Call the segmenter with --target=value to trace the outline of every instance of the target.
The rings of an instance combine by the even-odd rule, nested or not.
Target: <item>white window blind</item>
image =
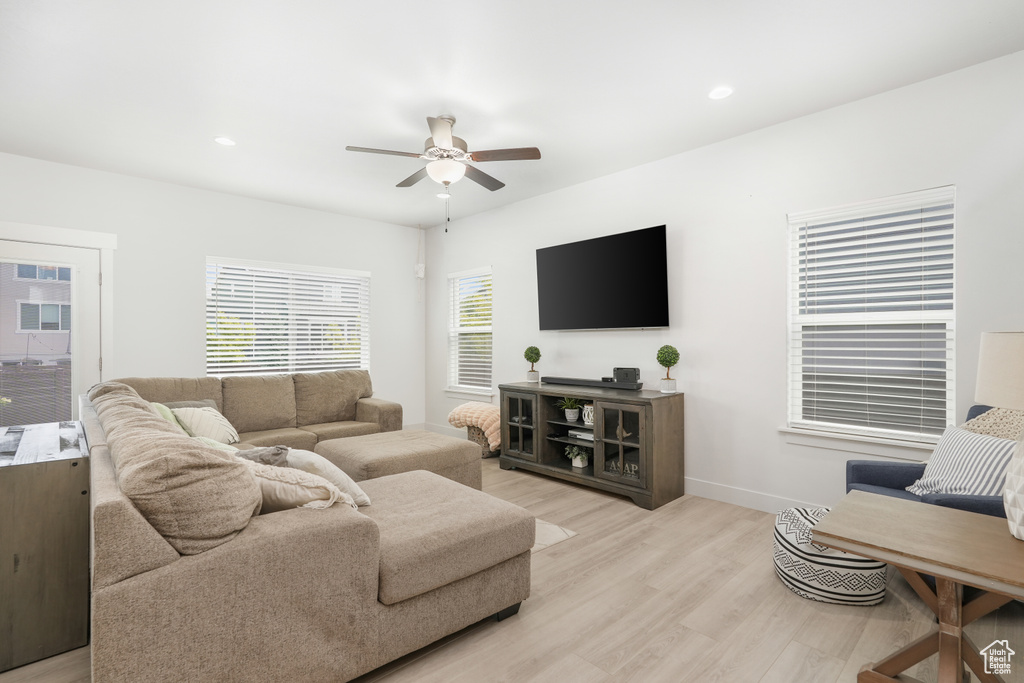
[[[370,274],[238,261],[212,257],[207,260],[206,276],[207,374],[213,376],[308,372],[349,368],[369,369],[370,329]]]
[[[449,387],[455,389],[490,390],[492,379],[492,277],[490,268],[450,274],[448,279],[449,285]]]
[[[789,426],[919,441],[933,441],[954,418],[954,187],[944,187],[836,209],[789,215],[790,245]]]

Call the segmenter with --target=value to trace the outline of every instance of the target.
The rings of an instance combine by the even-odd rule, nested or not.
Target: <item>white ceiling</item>
[[[478,0],[355,2],[348,0],[45,0],[0,0],[0,151],[412,226],[438,224],[445,212],[429,179],[407,189],[394,186],[425,163],[417,159],[346,152],[345,145],[420,152],[428,135],[426,116],[455,115],[455,134],[467,140],[470,150],[538,146],[542,160],[480,163],[478,167],[508,184],[492,193],[466,179],[453,186],[451,213],[453,220],[1024,49],[1024,3],[1019,0],[634,0]],[[707,91],[722,83],[736,88],[732,98],[708,100]],[[238,141],[235,147],[222,147],[211,140],[220,134]]]

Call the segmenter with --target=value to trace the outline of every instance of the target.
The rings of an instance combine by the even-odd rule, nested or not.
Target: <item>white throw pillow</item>
[[[978,495],[998,496],[1002,494],[1006,469],[1016,446],[1016,441],[978,434],[951,425],[943,433],[921,478],[905,490],[917,495],[934,494]]]
[[[189,435],[194,437],[201,436],[226,444],[239,443],[239,437],[237,432],[227,419],[215,409],[206,407],[185,407],[170,409],[174,416]]]
[[[369,498],[365,493],[348,474],[322,456],[311,451],[289,448],[287,462],[290,467],[322,477],[337,486],[339,490],[351,497],[358,507],[372,504]]]
[[[354,508],[356,506],[351,497],[338,489],[334,484],[320,476],[288,467],[277,467],[251,461],[241,457],[234,456],[240,461],[245,463],[260,484],[263,498],[260,514],[268,513],[302,507],[324,510],[340,500]]]

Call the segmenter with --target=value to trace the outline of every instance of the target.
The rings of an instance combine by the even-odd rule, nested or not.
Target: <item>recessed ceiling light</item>
[[[710,91],[708,94],[708,98],[717,100],[726,98],[733,94],[733,88],[726,86],[718,86]]]
[[[221,145],[228,146],[232,146],[236,145],[235,141],[229,138],[222,136],[214,137],[214,141]]]

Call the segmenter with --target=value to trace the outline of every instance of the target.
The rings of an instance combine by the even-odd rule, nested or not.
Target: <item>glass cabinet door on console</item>
[[[596,407],[595,452],[594,474],[598,477],[634,486],[646,486],[646,464],[644,456],[646,421],[646,407],[624,404],[598,403]]]
[[[503,450],[505,454],[532,461],[537,461],[536,426],[536,396],[532,394],[512,393],[505,393],[502,407],[503,443]]]

